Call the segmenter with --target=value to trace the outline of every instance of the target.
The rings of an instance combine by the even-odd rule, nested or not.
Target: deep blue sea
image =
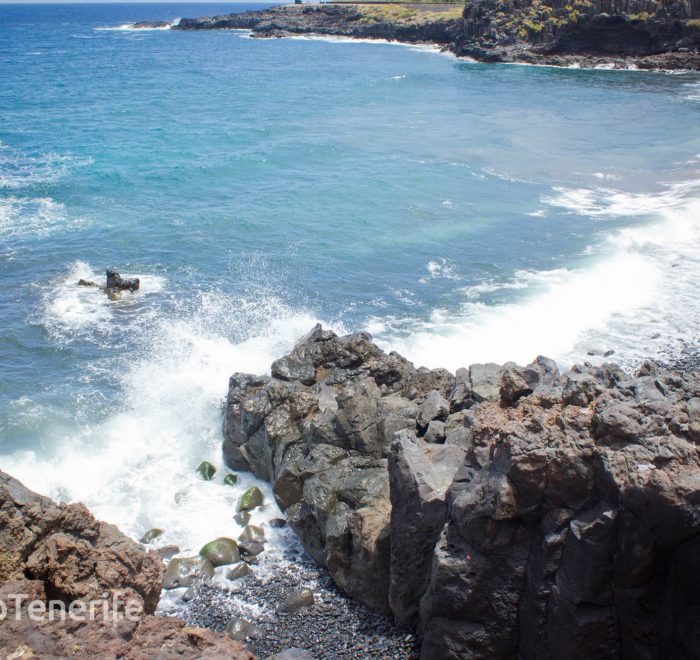
[[[700,341],[700,78],[697,74],[563,69],[464,62],[428,49],[392,44],[313,39],[257,40],[242,32],[135,31],[127,28],[133,21],[226,13],[254,6],[201,4],[0,5],[0,466],[47,495],[86,502],[97,514],[136,536],[153,526],[166,528],[166,541],[190,548],[230,530],[232,503],[251,479],[244,476],[238,489],[198,480],[193,470],[203,458],[220,465],[220,407],[233,371],[263,372],[318,320],[339,331],[370,330],[383,347],[398,350],[421,365],[455,368],[477,361],[528,361],[543,353],[566,365],[614,349],[616,359],[631,367],[646,356],[669,357]],[[76,287],[79,277],[102,281],[107,266],[141,278],[141,291],[112,303],[99,290]]]

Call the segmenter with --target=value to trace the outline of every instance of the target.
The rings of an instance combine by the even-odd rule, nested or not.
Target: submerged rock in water
[[[264,543],[253,541],[244,540],[239,542],[239,547],[241,555],[246,561],[251,557],[255,557],[265,551]]]
[[[172,557],[180,552],[179,546],[175,545],[167,545],[156,549],[156,552],[164,559],[171,559]]]
[[[267,660],[316,660],[315,656],[307,650],[295,647],[286,649],[267,658]]]
[[[232,539],[223,537],[214,540],[202,547],[199,554],[203,557],[209,560],[214,567],[235,563],[240,560],[240,556],[238,544]]]
[[[254,525],[247,525],[239,537],[239,542],[244,541],[250,541],[262,543],[265,541],[265,535],[264,531],[261,527]]]
[[[234,517],[234,521],[241,526],[245,527],[251,519],[251,514],[247,511],[239,511]]]
[[[339,587],[370,606],[394,613],[399,621],[417,625],[423,637],[422,658],[692,657],[696,648],[693,614],[700,606],[700,554],[694,551],[700,530],[700,403],[700,374],[669,371],[649,362],[633,377],[614,365],[578,366],[561,375],[553,361],[541,357],[529,365],[474,365],[453,375],[443,370],[417,369],[400,355],[383,353],[365,333],[339,337],[317,325],[267,377],[235,374],[231,377],[224,420],[224,456],[230,466],[271,481],[276,500],[311,555],[328,568]]]
[[[224,478],[223,483],[226,485],[233,486],[237,484],[238,480],[238,479],[237,475],[233,474],[227,474]]]
[[[97,283],[93,281],[86,280],[81,278],[78,282],[78,286],[93,287],[98,287]]]
[[[253,573],[253,571],[248,564],[244,563],[240,563],[226,573],[226,578],[230,580],[237,580]]]
[[[312,590],[307,588],[302,588],[290,594],[283,603],[279,605],[276,611],[279,613],[293,613],[305,608],[313,607],[315,603],[314,595]]]
[[[224,630],[232,639],[243,642],[247,639],[257,639],[263,636],[262,630],[252,622],[245,619],[235,618],[227,623]]]
[[[206,558],[202,556],[196,557],[178,558],[171,559],[166,570],[163,582],[163,589],[171,589],[183,587],[189,587],[197,581],[209,579],[214,576],[214,568],[212,563]]]
[[[141,537],[140,542],[144,544],[148,544],[152,543],[155,539],[159,537],[163,534],[163,530],[158,528],[153,528],[149,530]]]

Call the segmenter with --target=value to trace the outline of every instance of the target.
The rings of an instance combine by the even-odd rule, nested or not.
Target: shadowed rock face
[[[392,611],[400,621],[417,625],[424,636],[422,658],[625,658],[696,657],[700,654],[698,534],[700,530],[700,377],[694,373],[667,372],[649,363],[633,378],[614,365],[577,367],[561,375],[552,361],[540,357],[530,365],[474,365],[453,375],[446,371],[418,369],[399,355],[382,353],[365,333],[341,337],[317,327],[271,369],[271,378],[237,374],[231,378],[224,423],[226,462],[271,481],[278,502],[310,553],[329,568],[339,587],[374,608]]]
[[[474,0],[465,5],[463,27],[451,48],[459,55],[465,55],[488,61],[519,61],[567,66],[575,62],[587,66],[599,65],[612,58],[618,59],[620,67],[634,64],[639,68],[700,68],[700,26],[688,21],[700,17],[700,8],[696,0],[655,2],[647,0],[575,0],[571,2],[549,0],[545,3],[535,3],[528,0]]]
[[[97,521],[82,504],[60,505],[29,490],[7,474],[0,472],[0,598],[9,614],[0,626],[0,647],[9,657],[144,658],[148,657],[217,658],[227,657],[239,660],[254,660],[254,656],[225,635],[187,626],[182,620],[151,616],[158,603],[164,572],[163,561],[157,553],[147,550],[124,535],[115,526]],[[31,601],[59,600],[68,605],[74,601],[103,601],[108,601],[108,610],[112,613],[113,603],[119,602],[117,621],[105,619],[98,613],[96,620],[78,620],[46,617],[42,620],[30,618],[27,607]],[[132,603],[136,612],[147,615],[133,620],[124,616],[123,604]],[[20,613],[15,612],[16,594],[27,595],[20,603]]]

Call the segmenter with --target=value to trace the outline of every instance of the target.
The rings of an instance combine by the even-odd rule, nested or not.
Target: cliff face
[[[601,56],[645,58],[668,54],[687,59],[689,68],[693,66],[700,43],[700,21],[695,21],[700,15],[700,2],[696,0],[661,2],[649,0],[551,0],[545,3],[539,0],[526,1],[512,0],[473,0],[465,5],[463,27],[455,43],[455,51],[460,54],[499,60],[556,56],[582,55],[592,57]]]
[[[456,371],[416,369],[400,355],[382,353],[364,333],[340,338],[318,327],[287,356],[273,364],[271,378],[236,374],[231,379],[224,423],[224,454],[231,468],[251,470],[272,482],[276,499],[312,556],[328,567],[340,588],[373,607],[392,612],[399,621],[416,625],[423,635],[422,657],[426,660],[476,658],[688,658],[700,656],[700,374],[664,371],[649,363],[633,378],[614,365],[575,368],[561,375],[552,361],[542,358],[528,366],[480,364]]]

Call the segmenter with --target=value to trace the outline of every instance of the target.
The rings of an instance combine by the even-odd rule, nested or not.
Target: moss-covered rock
[[[256,486],[252,486],[247,490],[245,492],[241,497],[238,504],[238,511],[250,511],[263,504],[264,498],[262,491]]]
[[[236,563],[240,560],[240,555],[237,543],[232,539],[224,537],[220,537],[202,547],[199,554],[211,562],[214,567]]]
[[[209,481],[212,480],[216,472],[216,468],[210,463],[206,461],[204,461],[197,467],[197,471],[203,480]]]
[[[149,530],[141,537],[140,542],[144,544],[149,544],[153,542],[157,538],[163,534],[163,530],[159,528],[153,528]]]
[[[237,484],[238,480],[238,478],[236,474],[230,473],[225,476],[223,482],[226,485],[233,486]]]

